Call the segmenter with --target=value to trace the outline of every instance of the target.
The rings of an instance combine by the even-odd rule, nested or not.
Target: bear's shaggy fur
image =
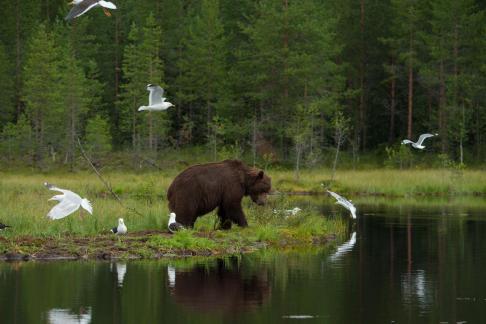
[[[260,205],[265,204],[267,195],[271,189],[271,179],[263,171],[249,167],[239,160],[226,160],[221,162],[196,165],[189,167],[178,175],[169,187],[167,196],[168,198],[170,211],[176,213],[177,222],[192,228],[198,217],[206,214],[218,207],[218,214],[222,229],[231,229],[232,222],[245,228],[248,224],[242,209],[241,202],[243,196],[250,196],[253,201]]]

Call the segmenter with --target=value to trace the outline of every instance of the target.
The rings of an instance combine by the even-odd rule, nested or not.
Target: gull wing
[[[116,5],[111,2],[107,1],[98,1],[99,5],[105,8],[112,9],[117,9]]]
[[[415,143],[410,140],[406,139],[402,141],[401,144],[412,144]]]
[[[356,210],[355,206],[349,201],[343,197],[336,193],[328,190],[326,191],[331,194],[337,201],[336,203],[339,204],[347,209],[351,212],[352,216],[352,218],[356,218],[356,213],[355,215]]]
[[[46,216],[54,220],[63,218],[69,215],[79,209],[80,205],[77,203],[72,202],[70,199],[65,198],[59,203],[52,208]]]
[[[331,194],[337,201],[337,203],[342,205],[343,206],[347,208],[348,205],[350,204],[349,201],[344,198],[338,194],[334,192],[327,190],[327,192]]]
[[[148,91],[150,91],[149,98],[149,106],[160,104],[164,102],[166,98],[163,98],[164,92],[164,91],[160,86],[156,85],[149,85],[147,88]]]
[[[87,199],[82,199],[81,202],[81,207],[83,208],[91,214],[93,213],[93,208],[91,202]]]
[[[73,6],[73,7],[65,18],[65,20],[71,20],[85,13],[94,7],[98,4],[98,0],[85,0],[80,3]]]
[[[46,182],[43,184],[50,190],[61,192],[65,194],[74,194],[74,193],[68,190],[62,189],[59,188],[53,185]]]
[[[417,143],[418,145],[422,145],[422,144],[426,138],[432,137],[437,135],[435,134],[425,133],[427,134],[424,134],[420,135],[418,140]]]

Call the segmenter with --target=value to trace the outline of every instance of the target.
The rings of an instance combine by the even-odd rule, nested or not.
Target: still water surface
[[[389,204],[360,205],[358,223],[349,226],[347,240],[319,250],[283,252],[265,252],[222,259],[202,259],[105,263],[101,262],[46,262],[0,263],[0,323],[268,323],[298,321],[324,323],[486,323],[486,207],[444,207],[439,204],[428,208]],[[334,206],[317,206],[326,214],[345,214]],[[307,208],[316,204],[300,200],[301,207]]]

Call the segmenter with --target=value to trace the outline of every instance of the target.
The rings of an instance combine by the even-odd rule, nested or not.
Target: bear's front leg
[[[228,230],[231,229],[232,225],[232,224],[231,220],[227,217],[225,210],[222,206],[220,206],[217,213],[219,218],[220,224],[220,228],[224,230]]]
[[[236,205],[232,205],[225,208],[225,212],[226,216],[239,226],[242,227],[247,227],[248,225],[245,215],[240,204]]]

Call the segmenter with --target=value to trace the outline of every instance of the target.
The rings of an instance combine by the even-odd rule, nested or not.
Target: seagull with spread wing
[[[336,193],[328,190],[326,191],[331,195],[337,200],[335,204],[339,204],[349,210],[353,219],[356,219],[356,207],[348,200]]]
[[[91,9],[95,7],[102,7],[103,10],[106,16],[111,16],[111,13],[106,9],[117,9],[116,5],[111,2],[107,1],[91,0],[74,0],[68,4],[74,5],[73,7],[65,18],[65,20],[71,20],[78,17],[82,15]]]
[[[157,85],[153,84],[148,84],[146,89],[150,92],[149,97],[149,106],[143,106],[139,107],[138,111],[161,111],[166,110],[174,105],[171,103],[166,101],[166,97],[163,97],[164,93],[164,89]]]
[[[421,144],[425,141],[424,140],[430,137],[436,136],[438,135],[437,133],[435,134],[426,133],[419,136],[419,138],[416,143],[408,139],[403,140],[401,143],[402,144],[412,144],[412,148],[413,147],[417,149],[423,149],[426,147]]]
[[[61,192],[63,194],[53,196],[50,200],[55,200],[60,202],[52,208],[46,216],[54,220],[60,219],[65,217],[76,211],[81,207],[87,211],[92,214],[93,210],[92,206],[89,200],[85,198],[82,198],[77,194],[71,191],[59,188],[46,182],[43,184],[50,190]]]

